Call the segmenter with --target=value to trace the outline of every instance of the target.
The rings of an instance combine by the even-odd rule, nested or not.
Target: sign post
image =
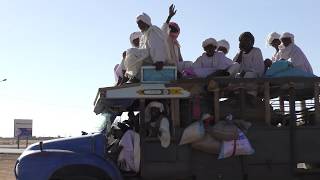
[[[26,138],[28,145],[28,139],[32,137],[32,122],[34,122],[30,119],[14,119],[14,137],[16,137],[18,142],[17,141],[18,146],[18,150],[20,147],[20,139]]]

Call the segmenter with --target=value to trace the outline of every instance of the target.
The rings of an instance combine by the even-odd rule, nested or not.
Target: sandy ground
[[[19,154],[0,154],[0,180],[15,180],[14,172],[13,171],[16,160],[19,156]]]

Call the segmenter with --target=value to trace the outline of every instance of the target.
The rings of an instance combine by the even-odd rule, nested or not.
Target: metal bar
[[[214,90],[214,118],[217,123],[220,119],[220,109],[219,98],[220,100],[219,96],[220,96],[219,92],[219,88],[218,88]]]
[[[243,88],[240,89],[240,95],[239,93],[240,99],[239,97],[240,101],[240,115],[243,120],[245,117],[245,107],[246,109],[245,105],[246,107],[245,103],[246,105],[245,96],[245,89]]]
[[[290,112],[290,119],[289,123],[290,127],[290,133],[289,131],[290,137],[290,159],[291,171],[292,175],[295,175],[296,167],[297,169],[296,154],[296,143],[295,145],[296,139],[296,120],[295,103],[295,90],[293,86],[291,86],[289,92],[290,98],[289,96]]]
[[[279,98],[280,110],[283,114],[285,111],[285,106],[284,99],[281,95]]]
[[[181,122],[180,121],[180,106],[179,99],[171,99],[171,120],[172,118],[173,127],[180,127]]]
[[[316,125],[319,125],[320,123],[320,110],[319,95],[319,84],[317,81],[314,85],[314,98],[315,114],[315,121]]]
[[[265,111],[265,120],[266,124],[271,125],[271,116],[270,101],[270,86],[269,82],[265,82],[264,85],[264,95]]]
[[[140,156],[141,164],[140,162],[141,176],[143,177],[144,170],[145,156],[144,158],[145,146],[146,129],[145,120],[145,99],[140,99],[139,102],[139,108],[140,110],[139,117],[140,131],[139,129],[140,139],[140,150],[141,154]]]
[[[305,83],[309,83],[320,82],[320,78],[318,77],[292,77],[272,78],[231,78],[219,77],[216,77],[212,78],[208,78],[206,79],[202,78],[184,79],[170,82],[174,84],[177,83],[207,83],[213,80],[219,83],[221,82],[226,83],[246,83],[244,82],[251,83],[265,83],[263,82],[268,81],[271,83],[277,83],[281,84],[289,82],[293,82],[297,83],[298,82]]]

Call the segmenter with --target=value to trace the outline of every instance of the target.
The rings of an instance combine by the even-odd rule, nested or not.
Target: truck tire
[[[72,165],[64,167],[63,167],[58,170],[51,176],[50,180],[111,180],[111,178],[102,170],[100,168],[88,165]]]

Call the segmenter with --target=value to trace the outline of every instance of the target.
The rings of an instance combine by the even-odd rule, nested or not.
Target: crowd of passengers
[[[139,114],[135,115],[133,111],[128,112],[128,119],[121,122],[113,123],[111,130],[109,135],[113,136],[114,141],[109,144],[108,150],[109,154],[112,158],[118,165],[121,170],[125,172],[139,172],[140,164],[140,137],[139,132],[140,128],[139,123]],[[147,137],[155,137],[159,139],[162,147],[165,148],[169,147],[171,141],[170,124],[167,115],[168,114],[167,109],[163,103],[158,101],[152,101],[147,104],[145,111],[145,115],[146,131],[145,133]]]
[[[130,40],[132,47],[123,53],[123,58],[120,64],[117,64],[114,69],[117,85],[121,85],[128,82],[134,83],[139,82],[140,76],[140,66],[149,65],[155,66],[155,70],[160,70],[165,66],[177,66],[179,77],[187,76],[192,77],[223,76],[231,77],[254,78],[262,77],[268,68],[274,63],[280,60],[290,61],[291,65],[295,68],[307,73],[313,74],[312,68],[307,58],[303,52],[294,42],[294,35],[288,32],[286,32],[281,35],[275,32],[271,33],[267,39],[267,44],[275,48],[275,52],[271,59],[263,59],[262,52],[258,47],[254,47],[255,37],[249,32],[245,32],[240,35],[239,40],[239,51],[232,60],[227,57],[230,47],[228,41],[224,40],[217,41],[213,38],[209,38],[203,41],[202,45],[204,53],[197,58],[195,62],[189,61],[184,61],[181,54],[179,41],[177,40],[180,32],[180,28],[178,24],[170,20],[176,13],[175,5],[171,5],[169,9],[169,14],[167,19],[161,29],[151,23],[151,19],[145,12],[136,17],[136,21],[141,32],[135,32],[130,35]]]
[[[279,61],[289,61],[294,68],[307,73],[313,74],[312,68],[307,58],[303,52],[294,42],[294,35],[288,32],[286,32],[281,35],[275,32],[268,34],[267,43],[275,49],[275,52],[271,59],[263,59],[262,52],[258,47],[254,47],[255,37],[249,32],[245,32],[240,35],[239,40],[239,51],[232,60],[227,57],[230,47],[229,43],[225,40],[216,41],[214,38],[209,38],[203,41],[202,45],[204,53],[197,58],[195,62],[187,61],[183,61],[180,49],[180,44],[177,40],[181,29],[177,23],[171,22],[171,18],[176,14],[176,10],[173,4],[169,9],[169,15],[161,29],[151,23],[151,19],[145,12],[137,17],[136,21],[141,32],[135,32],[130,35],[130,40],[132,47],[123,53],[123,57],[121,64],[117,64],[114,69],[117,83],[118,86],[128,82],[134,83],[139,82],[140,76],[140,68],[145,65],[155,66],[155,70],[160,70],[165,66],[176,66],[180,77],[187,76],[194,77],[220,76],[242,78],[258,78],[263,76],[271,65]],[[117,155],[115,160],[123,171],[131,171],[138,172],[140,164],[140,143],[138,117],[132,112],[128,112],[129,119],[119,123],[112,127],[111,133],[116,140],[111,147],[117,147],[113,151]],[[165,112],[164,104],[155,101],[149,103],[146,109],[147,136],[154,136],[158,137],[163,148],[170,146],[170,124]],[[255,85],[251,84],[248,93],[255,97],[257,93]]]

